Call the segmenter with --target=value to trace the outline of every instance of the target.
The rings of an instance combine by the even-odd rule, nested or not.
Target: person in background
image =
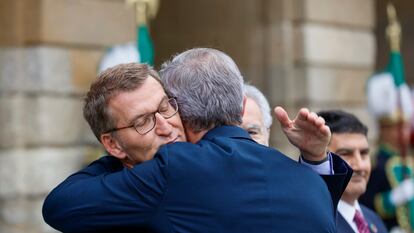
[[[329,126],[332,134],[331,140],[328,146],[329,150],[337,154],[350,165],[354,172],[352,177],[348,185],[339,202],[338,207],[337,229],[338,233],[366,233],[370,232],[381,233],[386,233],[388,232],[380,217],[373,211],[358,202],[358,198],[366,191],[366,187],[370,176],[371,170],[370,150],[367,136],[368,128],[355,116],[346,112],[338,110],[333,110],[329,111],[320,111],[317,114],[325,119],[325,123]]]
[[[414,162],[409,150],[410,130],[410,124],[413,112],[412,100],[408,86],[404,84],[397,88],[394,84],[392,76],[388,73],[383,73],[369,79],[367,85],[367,92],[368,108],[376,120],[379,130],[378,141],[379,143],[375,158],[374,167],[365,194],[361,196],[360,202],[373,209],[381,216],[390,232],[412,232],[414,229],[414,172]],[[405,152],[404,157],[401,152]]]
[[[270,106],[267,100],[260,90],[253,86],[248,84],[244,84],[244,88],[246,99],[245,109],[243,114],[242,123],[241,127],[245,129],[255,141],[266,146],[270,145],[269,144],[270,128],[272,124],[272,117],[271,113]]]

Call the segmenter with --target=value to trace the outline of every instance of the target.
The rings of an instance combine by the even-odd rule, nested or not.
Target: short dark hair
[[[111,99],[122,92],[129,92],[134,90],[142,85],[149,75],[161,83],[158,73],[146,64],[132,63],[128,63],[126,64],[121,64],[107,69],[98,74],[96,80],[92,83],[89,91],[86,95],[83,110],[83,114],[95,136],[100,142],[100,135],[111,128],[115,127],[116,122],[109,110],[108,105]]]
[[[327,111],[321,111],[317,113],[317,114],[323,118],[324,118],[326,124],[330,129],[332,134],[333,133],[355,133],[362,134],[366,136],[367,136],[368,130],[367,126],[364,125],[355,115],[339,110],[329,110]]]

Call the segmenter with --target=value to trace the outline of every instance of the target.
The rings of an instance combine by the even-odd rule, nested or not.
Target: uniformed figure
[[[400,45],[401,29],[396,17],[395,8],[390,4],[387,9],[390,23],[387,29],[387,34],[390,41],[391,49],[390,60],[386,71],[376,75],[369,79],[367,85],[367,91],[368,107],[370,111],[375,117],[377,121],[379,129],[379,145],[374,168],[365,194],[361,197],[360,201],[378,212],[391,232],[413,232],[414,226],[414,186],[413,179],[414,163],[409,150],[410,130],[410,122],[412,118],[413,112],[412,100],[410,91],[404,80],[403,64],[400,52]]]
[[[414,226],[414,214],[412,213],[414,205],[413,196],[414,196],[413,169],[414,166],[411,154],[408,149],[410,134],[410,121],[412,113],[411,104],[404,107],[398,107],[398,93],[393,84],[380,86],[380,82],[386,82],[385,78],[390,78],[391,74],[381,74],[383,75],[373,77],[368,83],[368,95],[371,111],[374,111],[379,127],[379,144],[374,163],[375,165],[365,194],[361,197],[360,201],[369,207],[376,210],[383,219],[389,229],[403,228],[407,232],[411,232]],[[407,93],[400,95],[405,99],[401,102],[411,103],[408,88],[404,88],[399,90]],[[381,112],[374,108],[376,104],[383,107]],[[408,155],[402,157],[401,155],[401,150],[406,150]],[[389,99],[394,99],[394,102],[390,102]],[[386,88],[391,90],[385,90]]]

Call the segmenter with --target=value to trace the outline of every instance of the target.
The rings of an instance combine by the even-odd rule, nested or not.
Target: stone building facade
[[[41,215],[42,202],[49,191],[69,174],[85,165],[86,161],[100,152],[100,147],[82,117],[82,98],[95,76],[99,60],[108,46],[133,40],[135,35],[133,10],[127,7],[124,0],[9,0],[0,2],[0,58],[0,232],[9,233],[54,232],[43,221]],[[162,0],[157,18],[151,24],[152,35],[154,40],[157,66],[177,52],[197,46],[208,46],[223,50],[232,56],[240,67],[246,80],[262,89],[273,105],[282,105],[292,114],[305,105],[315,111],[327,108],[343,108],[357,114],[366,122],[370,122],[365,108],[364,85],[366,80],[373,71],[376,47],[373,33],[375,12],[374,0],[208,0]],[[294,155],[274,123],[272,145]]]
[[[0,233],[24,233],[54,232],[43,221],[41,214],[41,207],[46,194],[57,184],[74,171],[83,166],[90,155],[95,153],[98,144],[82,117],[82,98],[96,74],[97,65],[107,46],[132,40],[134,36],[134,15],[132,10],[125,6],[124,1],[86,0],[9,0],[0,2],[0,23],[2,30],[0,34],[0,117],[1,121],[0,140]]]
[[[227,1],[218,0],[202,1],[177,0],[162,2],[159,14],[154,23],[153,33],[156,45],[158,63],[167,59],[173,54],[188,48],[202,46],[212,46],[226,51],[239,65],[246,80],[259,87],[266,95],[273,106],[280,105],[287,108],[292,115],[301,107],[308,106],[314,111],[330,108],[343,108],[356,114],[366,122],[371,122],[365,107],[365,82],[374,70],[376,50],[374,33],[375,11],[374,0],[351,0],[347,1],[335,0],[271,0],[253,1],[249,0]],[[272,143],[291,155],[296,154],[288,145],[284,137],[279,134],[278,124],[274,124]]]

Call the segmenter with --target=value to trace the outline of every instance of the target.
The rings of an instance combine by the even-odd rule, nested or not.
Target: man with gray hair
[[[246,99],[245,109],[243,114],[242,123],[241,127],[244,128],[255,141],[261,144],[268,146],[269,144],[270,128],[272,124],[272,118],[271,113],[270,106],[267,100],[260,90],[253,86],[245,83],[244,88]]]
[[[48,198],[48,207],[49,223],[63,232],[134,232],[144,229],[153,232],[284,232],[291,233],[304,232],[309,233],[336,232],[335,223],[336,205],[349,180],[352,170],[338,156],[325,152],[331,135],[323,119],[305,109],[300,110],[297,117],[291,120],[282,108],[276,108],[275,112],[283,130],[291,142],[301,150],[303,161],[310,161],[316,170],[323,170],[329,174],[319,176],[309,168],[294,161],[277,151],[254,142],[244,130],[238,127],[241,123],[244,106],[243,87],[243,79],[236,65],[229,56],[217,50],[200,48],[183,52],[164,65],[161,71],[162,79],[170,98],[177,100],[187,140],[192,143],[179,142],[163,145],[153,158],[128,169],[96,176],[89,176],[84,173],[78,173],[70,177],[57,188]]]

